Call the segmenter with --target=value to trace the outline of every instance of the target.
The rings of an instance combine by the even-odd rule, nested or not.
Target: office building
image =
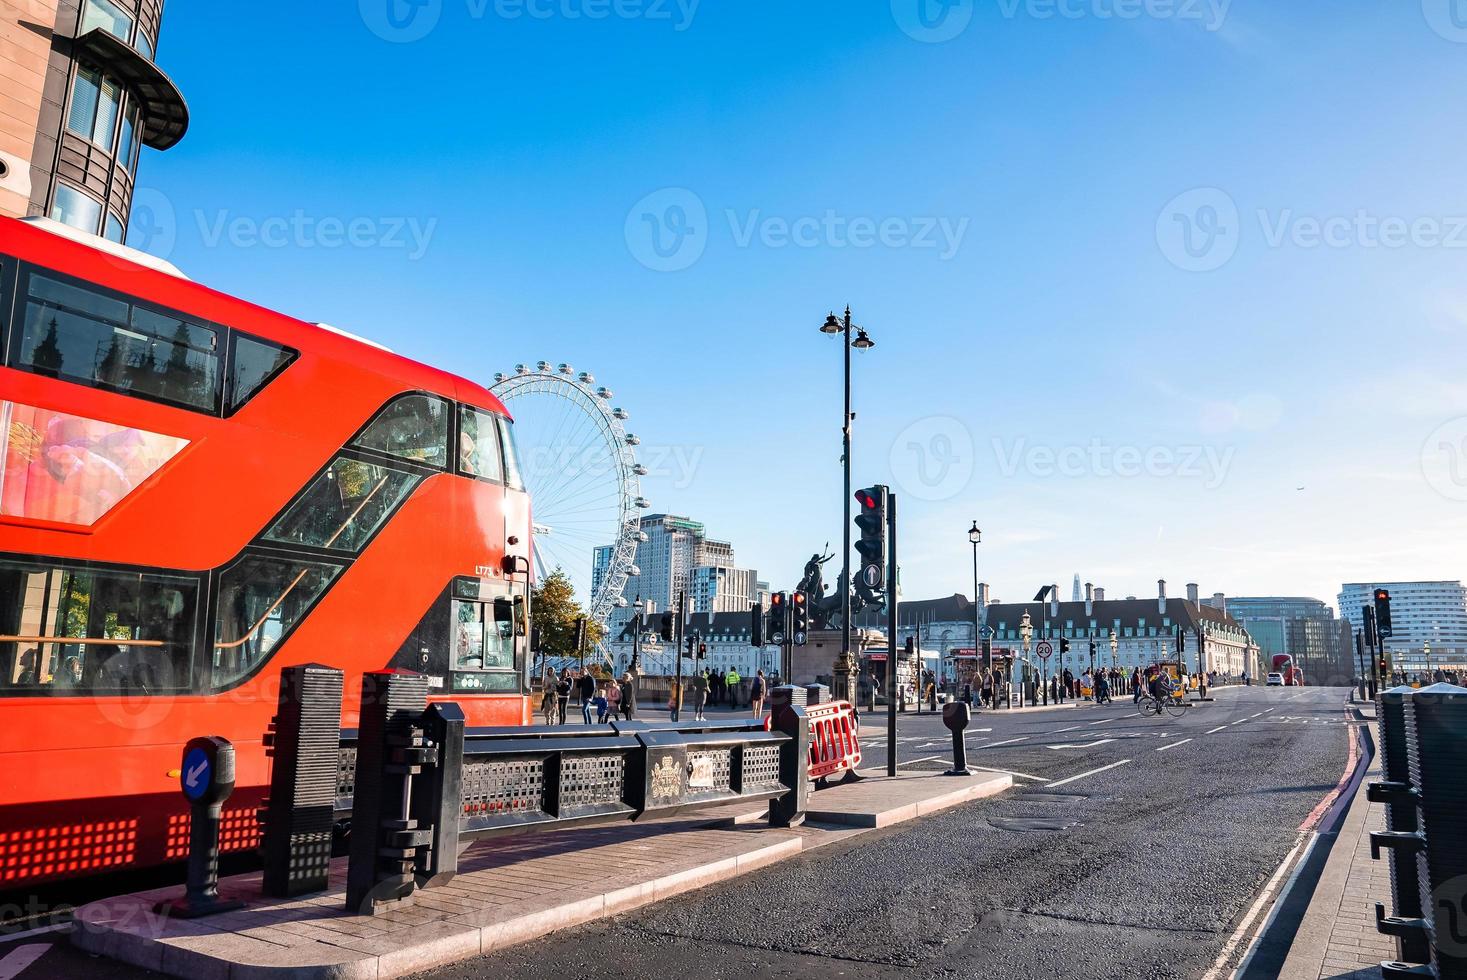
[[[180,90],[155,62],[164,0],[26,0],[0,5],[0,56],[6,64],[0,83],[0,214],[14,217],[43,216],[121,244],[127,236],[141,146],[165,150],[179,143],[188,127],[189,112]]]
[[[1383,640],[1396,670],[1417,671],[1446,666],[1467,668],[1467,590],[1460,581],[1405,581],[1396,582],[1345,583],[1338,597],[1341,614],[1357,631],[1361,627],[1363,606],[1373,603],[1375,588],[1387,588],[1391,601],[1392,635]]]
[[[1321,600],[1307,597],[1238,597],[1218,593],[1205,603],[1222,610],[1245,627],[1258,646],[1265,667],[1271,665],[1273,656],[1288,655],[1303,672],[1308,685],[1348,685],[1362,668],[1356,660],[1351,629],[1347,621],[1335,618],[1334,610]]]

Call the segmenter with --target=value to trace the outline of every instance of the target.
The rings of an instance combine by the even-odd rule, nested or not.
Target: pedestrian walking
[[[980,686],[982,703],[991,708],[996,706],[994,678],[992,672],[985,668],[980,670]]]
[[[634,720],[636,708],[635,681],[630,673],[626,671],[623,675],[619,684],[619,703],[623,718],[627,721]]]
[[[738,705],[739,686],[741,678],[736,669],[731,667],[725,677],[725,682],[728,694],[728,703],[731,708],[736,709]]]
[[[705,670],[694,675],[693,682],[693,687],[695,714],[695,721],[706,721],[705,712],[709,690],[709,681],[708,672]]]
[[[554,672],[547,665],[542,676],[542,692],[540,708],[546,726],[553,725],[556,713],[557,696],[556,689],[556,680]]]
[[[764,673],[761,668],[756,674],[752,684],[750,697],[753,717],[760,718],[763,714],[763,703],[765,695],[765,682]]]
[[[667,707],[669,712],[670,721],[677,723],[680,719],[680,712],[683,705],[683,687],[675,677],[672,683]]]
[[[583,721],[588,726],[592,724],[592,717],[593,701],[596,695],[597,684],[593,675],[588,671],[582,670],[576,684],[576,688],[581,705]]]
[[[610,702],[607,694],[606,687],[615,685],[599,685],[592,702],[596,712],[596,724],[601,725],[607,724],[610,707]]]
[[[613,677],[604,687],[604,697],[606,701],[606,711],[602,723],[615,719],[619,713],[621,696],[621,686]]]
[[[573,685],[569,668],[564,668],[555,687],[558,713],[558,724],[563,725],[567,724],[567,710]]]

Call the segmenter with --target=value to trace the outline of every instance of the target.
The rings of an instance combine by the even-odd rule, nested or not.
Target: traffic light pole
[[[897,774],[897,652],[896,640],[898,616],[897,604],[897,545],[896,494],[887,494],[887,514],[888,564],[886,588],[887,598],[887,694],[888,702],[887,725],[887,775],[894,778]]]
[[[852,492],[852,322],[850,309],[847,305],[843,319],[844,393],[843,437],[844,520],[843,525],[843,569],[844,575],[841,602],[842,641],[841,658],[843,663],[851,663],[851,590],[853,586],[851,556]]]
[[[676,659],[673,697],[679,709],[679,719],[681,714],[681,706],[683,675],[683,638],[685,630],[685,592],[679,592],[678,599],[678,609],[675,626],[674,655]]]

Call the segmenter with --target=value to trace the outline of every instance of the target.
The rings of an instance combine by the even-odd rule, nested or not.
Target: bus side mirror
[[[528,611],[528,602],[525,596],[515,596],[513,602],[513,612],[514,632],[516,636],[524,637],[529,634],[528,623],[529,618]]]

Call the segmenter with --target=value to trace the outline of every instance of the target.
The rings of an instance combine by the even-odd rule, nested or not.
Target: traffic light
[[[791,596],[790,612],[791,616],[791,633],[793,645],[804,646],[807,641],[809,620],[808,597],[804,591],[795,591]]]
[[[751,619],[751,646],[758,648],[764,646],[764,614],[762,603],[751,603],[750,607]]]
[[[1390,606],[1390,596],[1388,590],[1378,587],[1374,592],[1374,601],[1377,635],[1383,637],[1392,635],[1392,630]]]
[[[1070,644],[1068,638],[1061,638],[1060,643],[1060,652],[1062,655],[1070,652]]]
[[[584,616],[576,619],[575,628],[575,650],[579,653],[585,651],[587,630],[587,622]]]
[[[771,595],[768,625],[768,640],[771,644],[780,645],[785,644],[788,633],[789,605],[787,593],[780,592]]]
[[[1093,661],[1097,654],[1097,642],[1093,639],[1089,641],[1089,654]]]
[[[698,642],[697,659],[705,659],[707,654],[707,647],[706,643]]]
[[[1176,637],[1175,641],[1176,651],[1180,654],[1185,652],[1186,648],[1186,633],[1179,627],[1176,632]]]
[[[874,593],[885,589],[887,557],[886,517],[889,488],[878,485],[858,491],[854,495],[862,510],[854,519],[860,531],[860,538],[855,545],[861,559],[861,567],[858,574],[858,586]]]
[[[660,622],[659,635],[663,642],[672,642],[674,635],[674,618],[672,612],[665,612],[661,615]]]

